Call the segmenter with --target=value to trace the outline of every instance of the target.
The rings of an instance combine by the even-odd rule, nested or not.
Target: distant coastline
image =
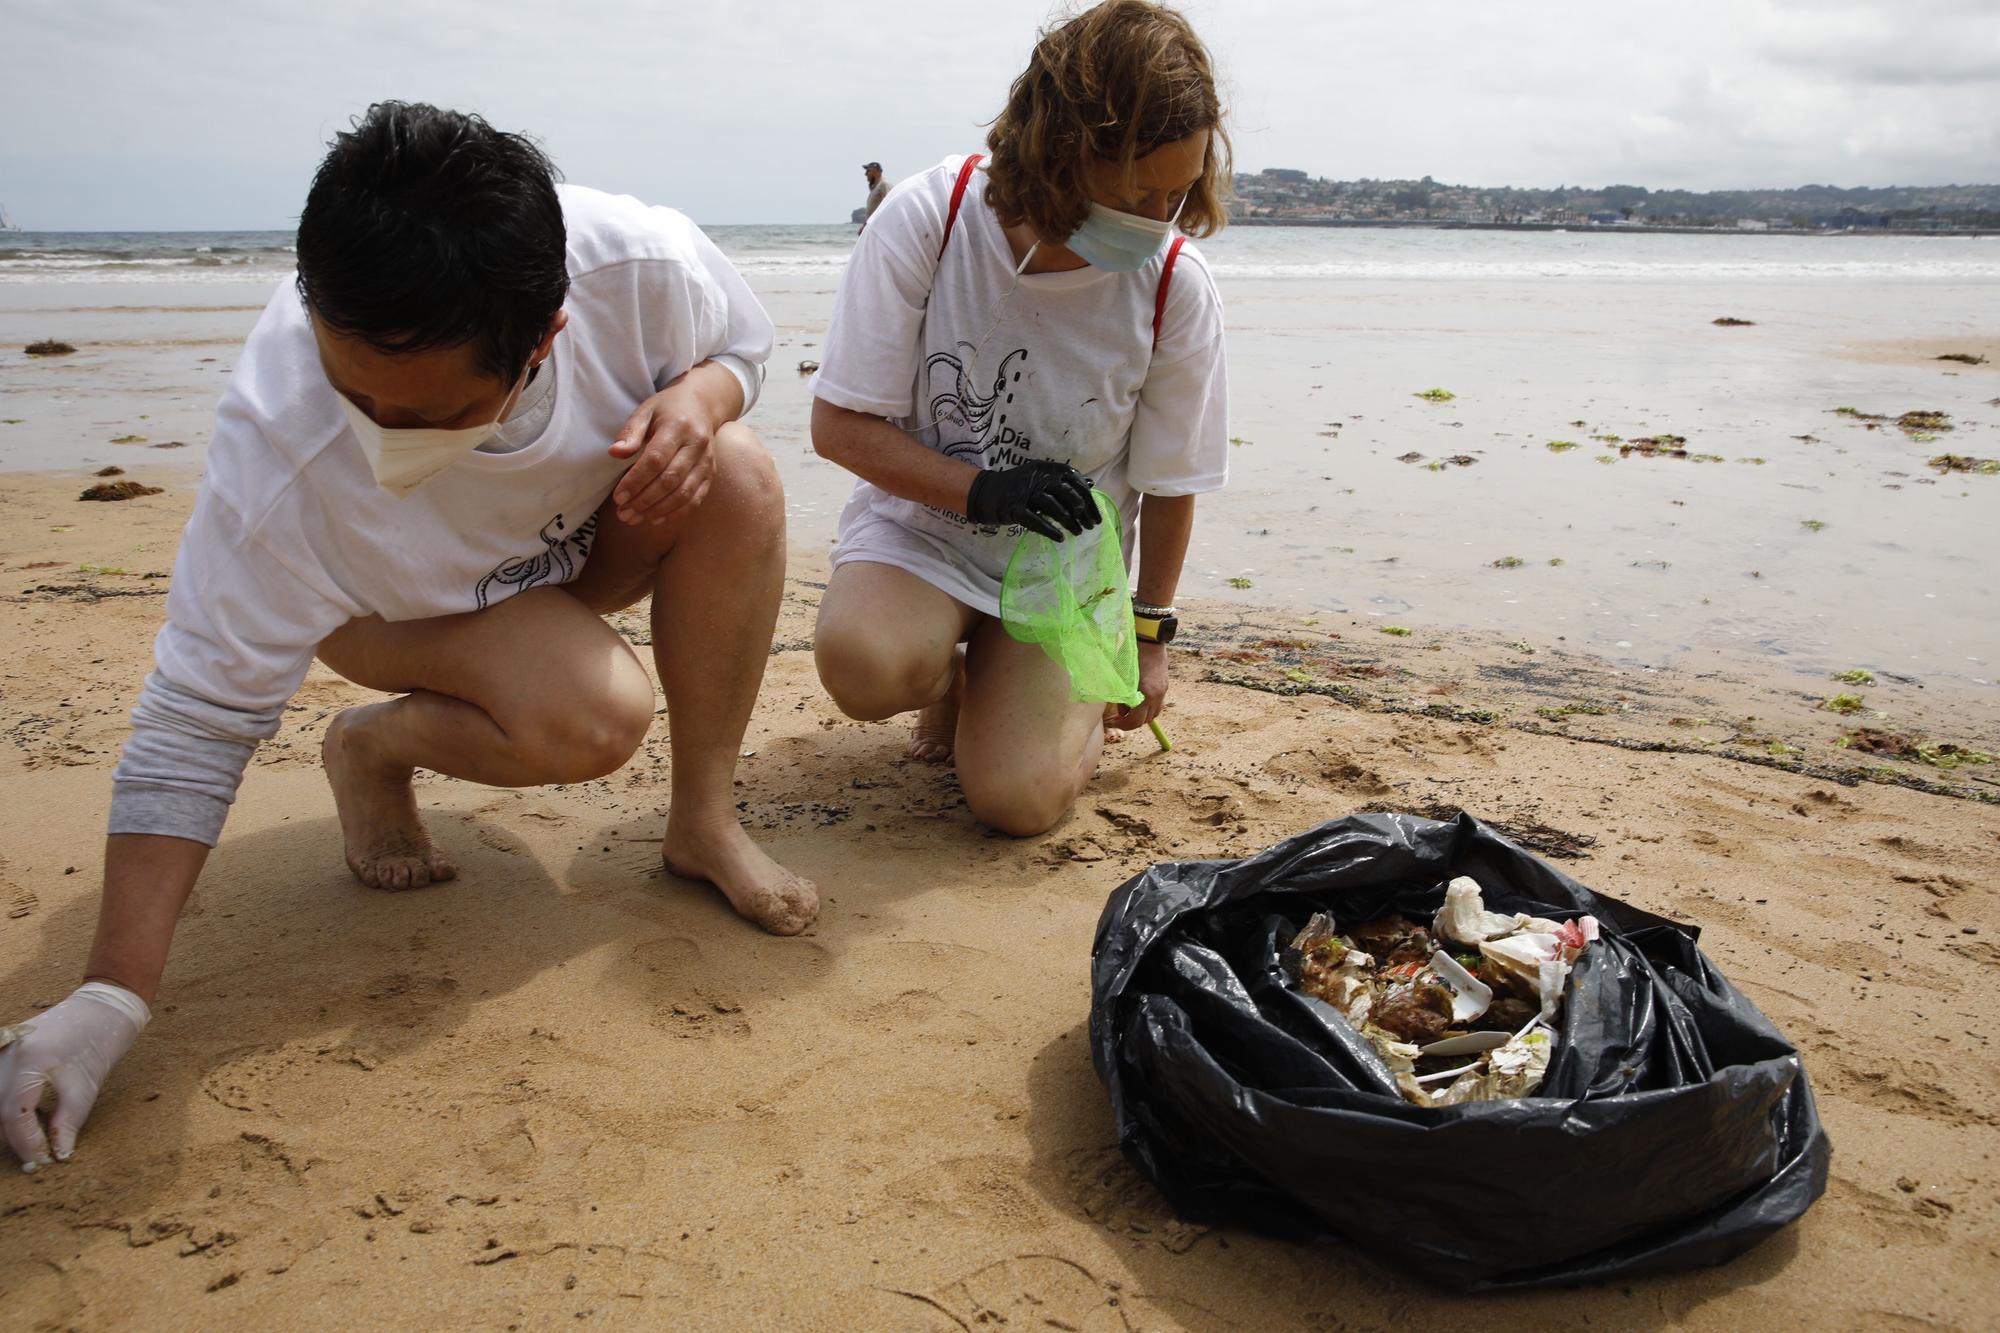
[[[1453,220],[1236,216],[1230,219],[1230,226],[1353,229],[1528,232],[1560,232],[1581,235],[1678,234],[1683,235],[1765,237],[1843,237],[1971,239],[2000,236],[2000,228],[1884,228],[1880,227],[1820,228],[1713,226],[1624,223],[1496,222]]]

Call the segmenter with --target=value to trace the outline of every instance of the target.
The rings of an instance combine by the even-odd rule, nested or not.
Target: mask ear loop
[[[999,302],[993,321],[966,353],[964,358],[966,375],[970,378],[974,373],[976,357],[984,350],[1008,315],[1010,305],[1019,287],[1020,280],[1039,249],[1040,241],[1033,242],[1015,269],[1010,286]],[[945,418],[941,415],[905,429],[912,434],[938,427]]]

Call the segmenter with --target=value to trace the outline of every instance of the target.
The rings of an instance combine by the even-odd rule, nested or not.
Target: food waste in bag
[[[1240,1226],[1304,1243],[1338,1238],[1453,1288],[1492,1291],[1568,1286],[1727,1262],[1798,1219],[1827,1188],[1831,1150],[1799,1051],[1698,949],[1699,926],[1671,920],[1590,889],[1465,813],[1450,822],[1391,812],[1330,819],[1244,859],[1158,863],[1127,881],[1108,898],[1093,945],[1090,1041],[1126,1156],[1188,1222]]]
[[[1598,922],[1588,914],[1567,922],[1487,911],[1478,882],[1464,875],[1449,882],[1444,905],[1427,927],[1396,913],[1341,929],[1330,913],[1316,912],[1291,943],[1288,970],[1300,991],[1330,1006],[1370,1043],[1409,1102],[1428,1107],[1532,1096],[1540,1086],[1554,1052],[1566,985],[1575,961],[1598,936]]]

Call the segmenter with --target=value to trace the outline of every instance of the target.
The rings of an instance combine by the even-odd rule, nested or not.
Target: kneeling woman
[[[965,797],[980,821],[1016,836],[1042,832],[1061,819],[1092,774],[1105,734],[1146,726],[1161,710],[1169,683],[1165,644],[1140,643],[1141,703],[1130,708],[1073,702],[1067,675],[1036,646],[1013,641],[997,619],[1000,578],[1023,529],[1070,537],[1097,520],[1091,486],[1117,503],[1127,555],[1135,550],[1142,639],[1171,613],[1199,494],[1224,485],[1228,452],[1221,301],[1201,256],[1174,233],[1211,234],[1221,226],[1230,158],[1208,54],[1177,12],[1137,0],[1111,0],[1043,35],[988,137],[989,155],[950,159],[900,184],[863,234],[841,287],[814,393],[814,447],[860,477],[844,513],[816,633],[819,676],[844,713],[871,721],[921,709],[909,753],[920,760],[955,757]]]

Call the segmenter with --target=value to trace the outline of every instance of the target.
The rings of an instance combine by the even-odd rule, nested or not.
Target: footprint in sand
[[[228,1110],[308,1123],[343,1117],[350,1101],[376,1103],[381,1091],[368,1080],[380,1062],[365,1050],[349,1044],[312,1044],[300,1042],[270,1047],[246,1048],[222,1060],[201,1079],[202,1092]]]
[[[7,918],[20,919],[31,915],[39,905],[38,895],[32,890],[19,885],[7,877],[8,865],[4,858],[0,858],[0,899],[4,899],[7,905]]]
[[[1159,1192],[1134,1170],[1115,1146],[1075,1149],[1058,1157],[1056,1164],[1064,1190],[1084,1216],[1115,1235],[1151,1240],[1175,1255],[1189,1251],[1210,1229],[1181,1221],[1172,1212]]]
[[[2000,1115],[1962,1099],[1940,1083],[1943,1072],[1929,1062],[1902,1059],[1877,1053],[1861,1054],[1842,1050],[1834,1060],[1815,1065],[1815,1079],[1827,1093],[1857,1101],[1890,1114],[1911,1115],[1942,1124],[1963,1127],[2000,1124]]]
[[[434,1015],[439,1004],[455,993],[459,984],[449,975],[426,976],[404,972],[385,975],[374,980],[361,996],[371,1007],[371,1022],[412,1029]]]
[[[1827,1195],[1829,1200],[1854,1210],[1882,1247],[1904,1247],[1937,1243],[1946,1231],[1934,1212],[1916,1206],[1920,1200],[1873,1189],[1836,1171],[1830,1176]]]
[[[489,825],[480,825],[475,830],[475,838],[484,846],[509,855],[524,855],[527,851],[527,847],[520,839],[505,831]]]
[[[976,1155],[949,1159],[924,1166],[884,1185],[882,1210],[910,1217],[928,1216],[976,1226],[983,1234],[998,1235],[1042,1231],[1051,1219],[1013,1161],[997,1155]]]
[[[627,957],[643,974],[638,986],[651,1025],[679,1038],[747,1037],[751,1028],[732,992],[706,984],[708,969],[702,960],[703,952],[700,944],[686,937],[670,936],[641,942],[633,947]]]
[[[1055,1255],[1025,1254],[990,1264],[928,1293],[897,1293],[947,1313],[964,1328],[992,1326],[1076,1330],[1080,1333],[1133,1328],[1122,1307],[1129,1303],[1116,1282],[1106,1283],[1081,1264]]]
[[[537,1172],[543,1153],[525,1118],[516,1117],[512,1122],[472,1144],[471,1152],[484,1170],[494,1178],[512,1183],[528,1180]]]

